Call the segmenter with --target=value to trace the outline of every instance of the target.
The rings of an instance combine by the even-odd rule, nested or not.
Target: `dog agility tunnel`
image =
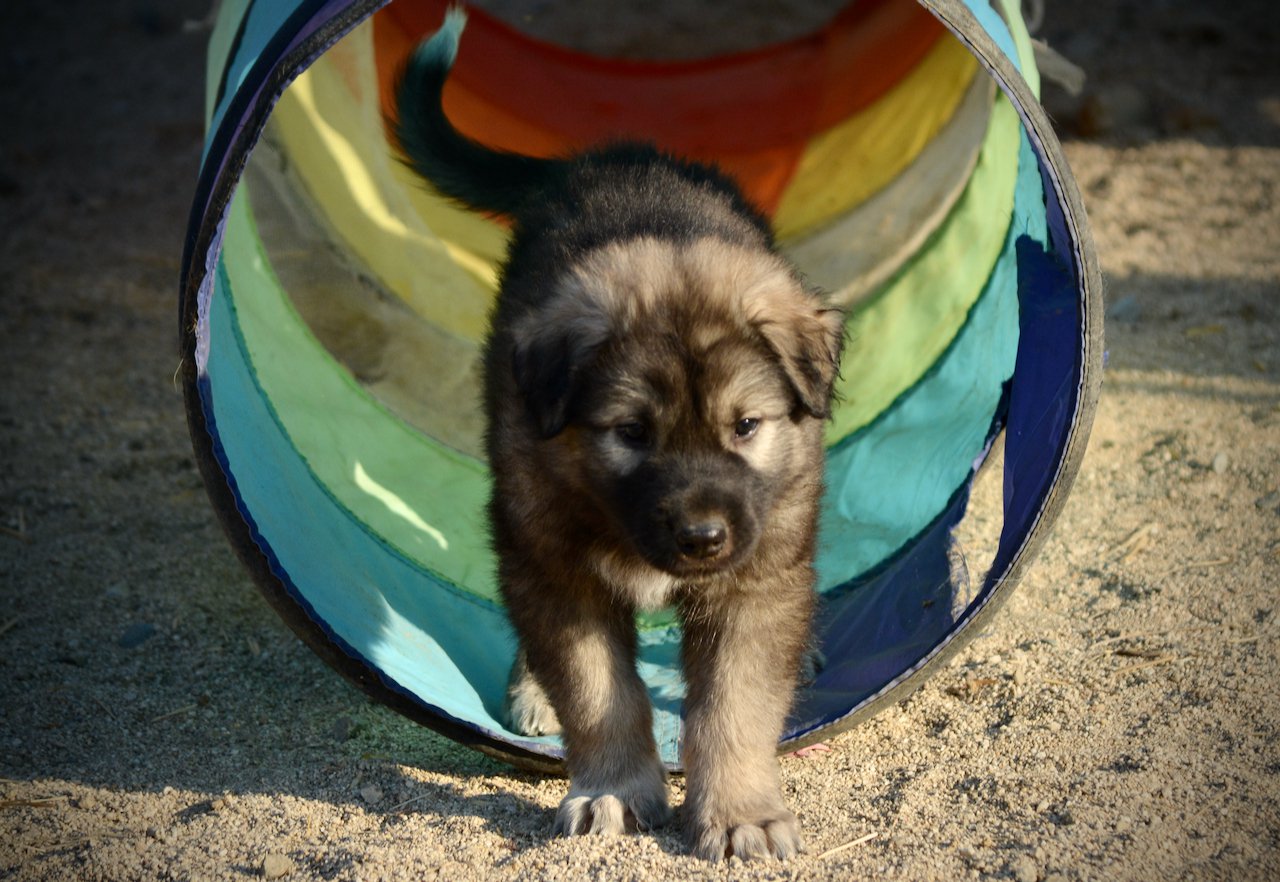
[[[827,664],[798,697],[783,744],[790,750],[839,732],[913,688],[983,625],[1027,569],[1066,497],[1086,444],[1101,372],[1101,282],[1079,195],[1037,96],[1032,46],[1014,0],[853,0],[814,27],[767,46],[691,60],[643,61],[608,58],[543,42],[473,7],[445,104],[458,126],[484,143],[544,155],[616,136],[634,136],[725,167],[773,218],[783,250],[847,312],[850,337],[828,440],[827,484],[817,565],[822,596],[816,634]],[[381,702],[459,741],[528,768],[558,767],[559,740],[510,732],[501,705],[516,645],[497,593],[484,516],[488,476],[481,452],[477,357],[506,235],[501,221],[468,213],[434,197],[397,161],[383,125],[393,75],[414,44],[441,23],[443,0],[224,0],[208,49],[207,139],[186,242],[180,309],[184,385],[193,444],[213,503],[232,542],[274,608],[322,658]],[[641,672],[650,688],[662,758],[678,769],[682,731],[678,624],[662,613],[641,617]],[[953,538],[976,473],[1003,432],[1003,520],[972,586]]]

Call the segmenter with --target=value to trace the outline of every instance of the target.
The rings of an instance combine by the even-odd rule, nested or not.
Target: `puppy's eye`
[[[760,421],[758,418],[742,418],[735,424],[734,429],[735,439],[741,441],[749,439],[755,434],[759,427]]]
[[[630,421],[616,426],[614,430],[618,436],[626,443],[632,446],[642,446],[648,443],[650,436],[650,431],[647,425],[640,421]]]

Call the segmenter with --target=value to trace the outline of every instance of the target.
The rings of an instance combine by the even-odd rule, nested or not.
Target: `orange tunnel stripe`
[[[491,146],[537,155],[561,154],[612,138],[638,137],[690,158],[714,161],[738,180],[751,199],[767,212],[773,213],[810,139],[879,99],[915,67],[943,34],[943,26],[913,0],[855,0],[824,28],[810,35],[757,50],[701,60],[661,62],[603,59],[529,38],[479,10],[469,9],[469,24],[445,97],[447,112],[462,131]],[[420,39],[438,27],[449,0],[400,0],[374,15],[374,34],[381,100],[385,111],[391,110],[391,90],[396,72]]]

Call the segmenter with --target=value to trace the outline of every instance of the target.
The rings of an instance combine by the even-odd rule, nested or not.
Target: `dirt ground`
[[[1092,439],[1077,486],[1049,545],[993,626],[911,698],[809,755],[784,759],[785,788],[805,828],[809,853],[788,863],[708,866],[684,856],[678,828],[615,840],[550,840],[549,827],[566,782],[517,772],[413,725],[356,693],[305,649],[260,599],[225,543],[194,466],[175,375],[179,257],[200,152],[204,31],[182,25],[207,13],[203,1],[9,2],[0,5],[0,596],[0,879],[360,879],[774,879],[1259,880],[1280,878],[1280,61],[1280,25],[1269,0],[1210,5],[1191,0],[1049,2],[1043,34],[1091,75],[1083,97],[1046,90],[1089,210],[1108,285],[1108,370]]]

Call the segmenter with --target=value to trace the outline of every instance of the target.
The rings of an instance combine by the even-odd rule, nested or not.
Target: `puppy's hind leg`
[[[554,708],[545,691],[529,669],[525,650],[521,648],[511,670],[507,690],[507,717],[512,730],[520,734],[535,736],[560,734],[562,730]]]
[[[811,686],[826,666],[828,660],[818,644],[816,636],[812,636],[803,654],[800,665],[798,681],[803,686]]]

